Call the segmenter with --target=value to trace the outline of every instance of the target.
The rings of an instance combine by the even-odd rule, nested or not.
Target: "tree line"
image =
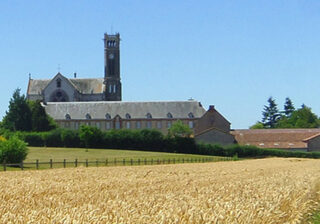
[[[272,97],[268,97],[268,104],[264,106],[262,113],[262,119],[250,127],[250,129],[262,129],[285,128],[320,128],[320,120],[318,116],[312,112],[311,108],[306,106],[305,104],[302,104],[300,108],[296,109],[293,104],[293,103],[289,97],[286,98],[283,108],[283,111],[280,111],[275,101]]]

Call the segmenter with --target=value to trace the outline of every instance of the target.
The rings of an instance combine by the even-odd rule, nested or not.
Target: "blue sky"
[[[261,112],[269,97],[273,96],[281,110],[285,99],[288,95],[298,108],[303,103],[312,108],[316,114],[320,116],[320,105],[318,99],[320,95],[320,0],[264,0],[256,1],[232,0],[228,1],[150,0],[120,1],[76,0],[72,1],[58,0],[53,1],[45,0],[0,0],[0,73],[1,77],[0,116],[4,115],[13,92],[18,87],[26,93],[29,72],[34,79],[43,79],[52,78],[58,71],[58,66],[63,75],[71,78],[76,71],[79,78],[94,77],[103,77],[103,44],[102,40],[104,32],[121,32],[121,70],[124,101],[185,100],[192,98],[202,102],[205,108],[213,104],[232,124],[232,128],[247,128],[261,118]]]

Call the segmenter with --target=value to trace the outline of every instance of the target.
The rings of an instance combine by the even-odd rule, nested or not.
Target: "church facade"
[[[82,79],[76,78],[76,73],[73,79],[69,79],[65,77],[59,72],[53,79],[37,80],[29,78],[29,81],[27,91],[27,98],[30,100],[39,100],[45,102],[75,102],[82,101],[86,102],[91,101],[122,101],[122,89],[120,77],[120,34],[118,33],[114,35],[104,34],[105,67],[104,72],[105,70],[104,78]]]
[[[200,102],[194,100],[180,101],[133,102],[122,102],[122,88],[120,74],[120,35],[118,33],[113,35],[104,34],[104,78],[98,78],[78,79],[74,73],[74,78],[68,78],[60,73],[56,74],[52,79],[29,79],[27,94],[28,100],[40,100],[46,111],[61,127],[73,129],[77,129],[82,125],[87,125],[94,126],[102,130],[119,129],[156,129],[165,134],[174,122],[180,120],[191,128],[196,139],[205,140],[209,137],[203,135],[210,130],[210,136],[214,138],[216,143],[225,144],[232,144],[234,139],[230,132],[230,123],[211,105],[207,111],[203,108]]]

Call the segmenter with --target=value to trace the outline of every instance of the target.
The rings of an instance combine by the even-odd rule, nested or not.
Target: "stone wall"
[[[235,138],[234,140],[234,136],[227,132],[213,128],[212,129],[204,132],[200,134],[195,136],[196,141],[199,143],[205,143],[214,144],[227,145],[234,144]]]

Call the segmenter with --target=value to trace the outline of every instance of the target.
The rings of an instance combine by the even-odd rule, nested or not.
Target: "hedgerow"
[[[241,158],[250,157],[266,157],[268,156],[283,157],[320,158],[320,152],[308,152],[273,149],[263,149],[253,146],[249,146],[235,145],[225,146],[209,144],[197,144],[193,138],[177,136],[166,136],[157,130],[150,129],[136,130],[132,130],[122,129],[118,130],[102,131],[94,127],[86,126],[82,126],[79,131],[64,129],[57,129],[47,132],[10,132],[6,130],[0,130],[0,134],[7,139],[13,136],[25,141],[29,146],[68,147],[105,148],[121,149],[131,150],[150,151],[195,154],[219,156],[226,156],[230,157],[237,156]]]

